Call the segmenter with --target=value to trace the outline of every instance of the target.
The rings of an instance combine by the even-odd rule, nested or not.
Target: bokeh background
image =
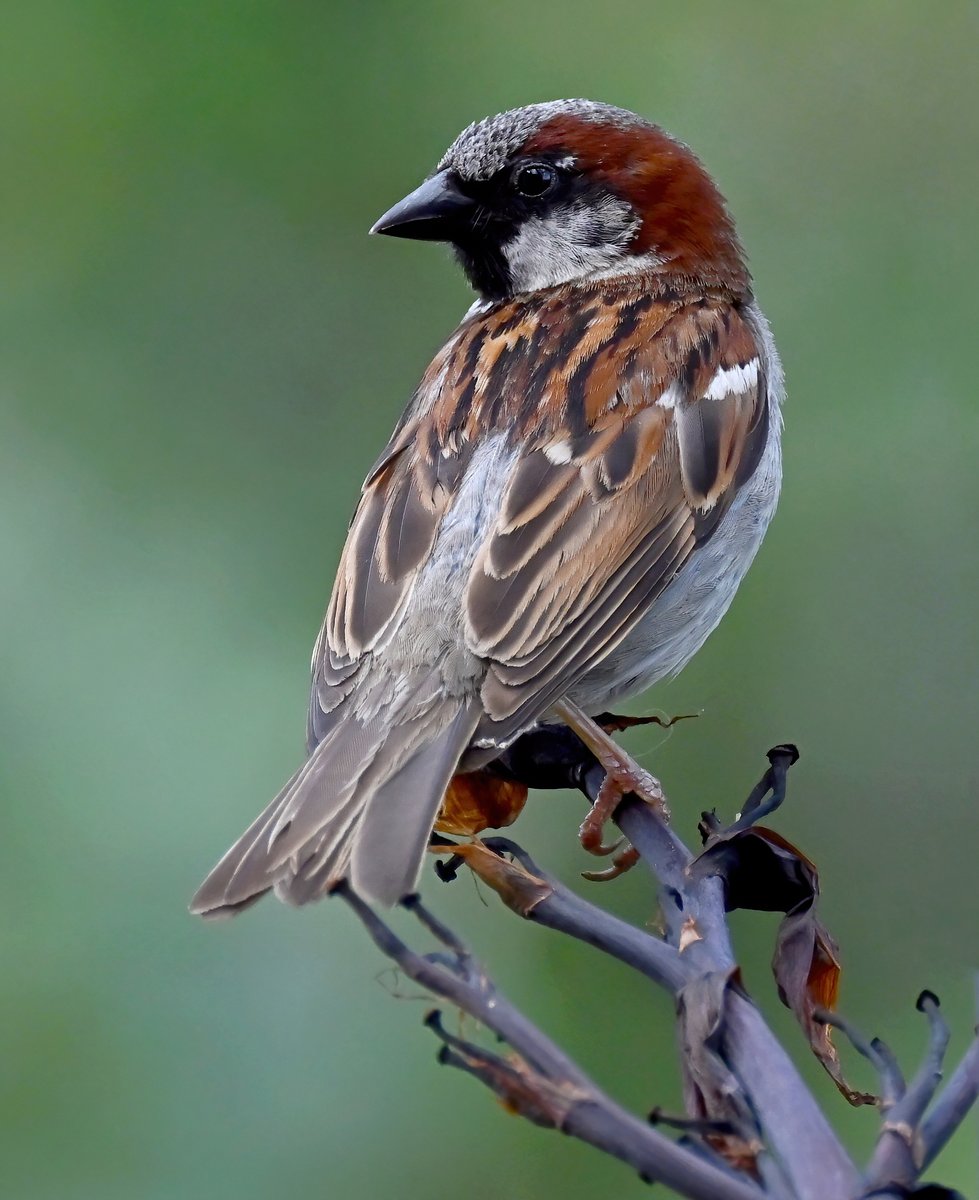
[[[779,827],[821,864],[825,918],[843,945],[845,1012],[913,1061],[923,1041],[913,999],[925,985],[942,995],[961,1051],[974,1018],[971,976],[977,957],[979,480],[976,317],[979,9],[971,2],[680,3],[495,0],[493,4],[41,0],[4,6],[0,77],[0,667],[0,1195],[27,1200],[261,1200],[282,1196],[535,1198],[646,1194],[626,1168],[507,1116],[470,1080],[435,1067],[421,1001],[391,979],[347,911],[326,904],[297,914],[268,901],[230,925],[203,926],[184,911],[200,876],[293,769],[301,752],[308,658],[357,488],[428,359],[470,301],[462,278],[442,249],[365,237],[370,221],[420,180],[464,123],[515,104],[572,94],[608,99],[654,117],[699,150],[731,200],[787,367],[786,489],[778,518],[729,618],[683,677],[633,707],[704,714],[671,732],[632,736],[632,747],[663,779],[686,834],[703,806],[733,811],[760,773],[768,746],[790,738],[804,750]],[[427,879],[425,891],[478,948],[514,997],[636,1110],[678,1102],[670,1005],[614,965],[514,920],[463,880],[449,890]],[[872,1111],[849,1112],[807,1057],[767,975],[775,918],[740,915],[736,923],[746,975],[850,1142],[864,1154],[876,1124]],[[526,845],[570,881],[582,867],[573,797],[539,796],[518,828]],[[951,1145],[932,1175],[976,1194],[975,1124]],[[650,883],[638,872],[596,897],[639,923],[653,916]]]

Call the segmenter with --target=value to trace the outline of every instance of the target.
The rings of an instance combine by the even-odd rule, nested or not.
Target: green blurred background
[[[826,919],[843,944],[845,1012],[913,1061],[924,1033],[912,1002],[924,985],[942,995],[961,1051],[974,1018],[970,971],[977,963],[977,478],[976,197],[979,190],[979,10],[973,2],[681,3],[319,3],[36,0],[4,6],[0,77],[0,545],[3,640],[0,704],[4,829],[0,845],[0,1195],[27,1200],[261,1200],[282,1196],[535,1198],[646,1194],[626,1168],[507,1116],[471,1081],[435,1066],[420,1002],[392,983],[347,911],[327,904],[297,913],[267,901],[236,923],[205,927],[184,912],[199,878],[293,769],[301,752],[308,659],[358,485],[428,359],[470,301],[460,274],[440,249],[365,237],[370,222],[425,174],[464,123],[515,104],[572,94],[606,99],[648,114],[697,148],[731,200],[787,367],[786,489],[778,518],[729,618],[683,677],[646,701],[668,712],[703,711],[702,719],[630,742],[664,781],[685,834],[702,806],[738,807],[775,741],[793,739],[804,750],[779,827],[821,864]],[[479,949],[512,995],[630,1105],[678,1104],[670,1004],[623,971],[485,904],[467,878],[446,889],[427,879],[424,890]],[[807,1058],[767,976],[775,919],[736,918],[746,975],[851,1143],[865,1154],[876,1126],[872,1111],[850,1112]],[[519,838],[569,881],[586,865],[574,839],[579,803],[541,795],[519,825]],[[977,1176],[973,1125],[957,1138],[931,1174],[972,1194]],[[640,923],[652,916],[651,886],[640,871],[594,897]]]

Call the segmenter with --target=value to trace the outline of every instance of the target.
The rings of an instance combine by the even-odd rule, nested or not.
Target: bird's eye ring
[[[528,198],[539,198],[552,189],[557,180],[557,170],[548,163],[525,164],[517,169],[513,178],[513,183],[516,191],[521,195]]]

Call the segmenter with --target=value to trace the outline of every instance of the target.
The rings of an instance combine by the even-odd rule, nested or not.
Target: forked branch
[[[838,977],[835,944],[816,916],[818,881],[812,863],[777,835],[757,825],[784,801],[787,772],[797,756],[794,747],[776,747],[769,755],[770,766],[733,824],[724,829],[713,814],[704,814],[701,829],[706,848],[696,856],[651,806],[627,796],[614,818],[658,881],[664,929],[662,938],[622,921],[575,894],[538,865],[518,844],[503,837],[447,847],[452,857],[438,865],[440,877],[450,880],[464,863],[521,916],[611,956],[668,991],[677,1005],[687,1117],[641,1119],[625,1110],[501,993],[484,967],[416,895],[403,902],[439,947],[423,955],[412,949],[344,883],[333,889],[351,907],[383,953],[406,975],[450,1006],[476,1019],[510,1049],[491,1050],[448,1030],[438,1009],[425,1022],[441,1042],[439,1060],[473,1075],[494,1092],[510,1110],[544,1127],[560,1129],[631,1165],[645,1180],[662,1182],[692,1200],[860,1200],[871,1196],[891,1200],[916,1195],[917,1182],[979,1095],[979,1038],[974,1042],[942,1092],[937,1093],[949,1035],[933,995],[924,992],[918,1003],[929,1024],[929,1043],[922,1065],[908,1084],[887,1045],[866,1039],[831,1009]],[[741,985],[727,923],[727,910],[736,907],[781,908],[785,913],[774,963],[780,993],[799,1018],[815,1052],[851,1103],[878,1103],[883,1121],[876,1150],[865,1171],[850,1158],[809,1088]],[[604,776],[581,744],[558,728],[539,731],[513,754],[508,768],[529,782],[570,783],[594,800]],[[844,1081],[829,1033],[835,1026],[878,1073],[880,1098],[855,1093]],[[934,1199],[954,1194],[934,1187],[920,1193]],[[676,1140],[653,1125],[678,1130]]]

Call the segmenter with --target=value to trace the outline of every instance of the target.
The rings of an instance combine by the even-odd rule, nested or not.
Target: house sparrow
[[[484,768],[527,729],[557,716],[581,734],[623,786],[634,785],[589,716],[681,669],[716,627],[759,547],[779,493],[782,372],[768,326],[755,301],[742,249],[720,193],[691,150],[630,111],[590,101],[564,100],[527,106],[473,124],[455,140],[430,178],[377,221],[371,232],[450,243],[480,298],[431,363],[390,441],[367,476],[342,555],[329,610],[313,652],[307,761],[208,876],[192,902],[192,912],[215,915],[240,910],[272,887],[284,901],[303,904],[343,877],[366,899],[392,905],[414,887],[447,787],[492,779]]]

